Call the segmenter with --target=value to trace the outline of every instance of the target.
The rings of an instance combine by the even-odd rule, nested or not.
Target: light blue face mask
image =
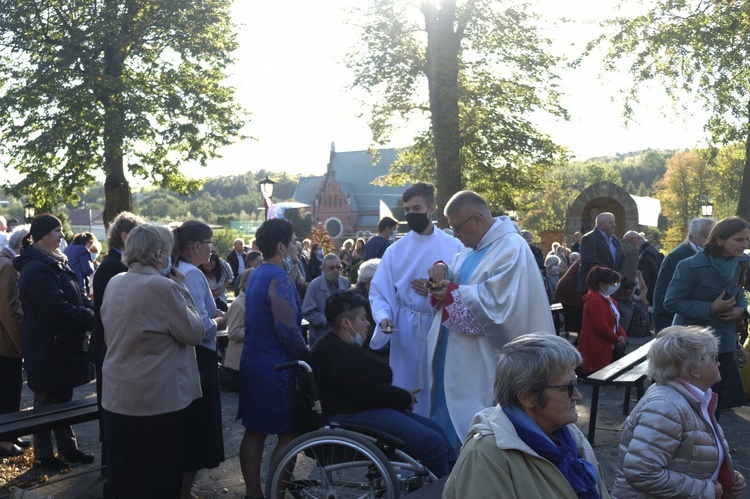
[[[293,266],[293,262],[292,258],[288,255],[284,257],[283,257],[282,261],[284,269],[288,274],[291,270]]]
[[[161,275],[165,277],[168,276],[169,273],[172,267],[172,261],[171,256],[168,256],[168,260],[167,267],[163,269],[160,270]]]
[[[97,257],[98,257],[98,253],[90,253],[90,258],[92,262],[96,261]]]
[[[609,296],[613,295],[620,287],[620,283],[619,282],[609,286],[606,290],[602,292],[604,295]]]
[[[355,334],[355,336],[351,338],[351,345],[355,346],[357,348],[362,348],[364,345],[364,340],[359,332],[353,331],[353,328],[352,330]]]

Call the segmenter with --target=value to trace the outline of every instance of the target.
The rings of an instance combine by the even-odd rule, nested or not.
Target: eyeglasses
[[[708,355],[706,356],[706,360],[712,360],[716,363],[719,363],[719,359],[718,354],[714,354],[712,355]]]
[[[200,241],[201,244],[206,244],[211,246],[212,248],[214,245],[214,241],[212,240],[208,240],[210,241]]]
[[[578,378],[577,378],[571,382],[567,384],[561,385],[555,385],[545,386],[547,388],[567,389],[568,397],[572,398],[574,393],[577,389],[578,383]]]
[[[328,270],[339,270],[343,267],[340,265],[336,265],[334,266],[326,266],[325,268]]]
[[[478,215],[481,217],[481,213],[474,213],[466,219],[461,223],[456,226],[452,226],[450,227],[453,231],[455,233],[459,232],[462,226],[465,224],[475,216]]]

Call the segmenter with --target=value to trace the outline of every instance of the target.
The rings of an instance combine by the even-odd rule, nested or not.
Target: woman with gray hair
[[[745,480],[741,473],[733,470],[728,446],[721,428],[714,417],[717,397],[710,388],[719,381],[718,342],[709,328],[673,326],[662,330],[654,341],[648,355],[649,362],[648,373],[654,382],[627,419],[620,443],[617,475],[612,498],[658,497],[663,498],[727,498],[740,496],[745,491]]]
[[[124,250],[123,261],[130,270],[112,277],[104,294],[101,315],[107,348],[102,369],[103,381],[102,402],[106,448],[109,498],[149,497],[154,498],[179,498],[182,488],[183,470],[182,463],[186,448],[185,410],[190,403],[202,395],[194,347],[203,341],[204,325],[190,293],[184,284],[184,275],[171,265],[172,233],[166,227],[143,223],[133,228],[128,234]]]
[[[469,434],[444,490],[443,499],[470,498],[608,498],[609,494],[602,480],[602,473],[591,447],[575,424],[578,418],[576,403],[583,398],[578,390],[575,369],[581,362],[581,355],[567,340],[550,334],[532,333],[517,338],[504,346],[499,356],[496,373],[494,395],[499,404],[476,414]]]
[[[375,323],[369,302],[369,296],[370,285],[373,277],[381,260],[377,258],[366,261],[360,264],[357,282],[350,287],[348,291],[359,295],[368,300],[366,308],[367,318],[369,325],[365,345],[369,345],[371,339],[375,328]]]

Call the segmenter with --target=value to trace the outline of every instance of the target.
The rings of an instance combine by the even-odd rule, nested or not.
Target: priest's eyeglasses
[[[459,224],[455,226],[453,226],[449,227],[453,230],[454,234],[460,232],[462,226],[464,225],[475,216],[478,215],[481,217],[481,213],[474,213]]]
[[[551,385],[545,387],[547,388],[567,389],[568,397],[572,398],[574,393],[578,386],[578,378],[577,378],[571,382],[567,384],[561,385]]]

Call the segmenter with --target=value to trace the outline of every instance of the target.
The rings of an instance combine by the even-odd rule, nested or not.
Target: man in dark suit
[[[620,324],[626,331],[632,316],[632,293],[635,286],[635,278],[634,274],[637,269],[637,254],[633,249],[630,259],[615,235],[616,223],[614,215],[608,212],[602,212],[596,218],[596,227],[581,238],[580,251],[581,261],[578,279],[578,291],[584,293],[589,290],[585,279],[593,266],[602,266],[615,270],[623,276],[620,289],[612,296],[617,301],[621,315]],[[630,272],[628,264],[629,260],[634,263]]]
[[[522,230],[521,233],[522,236],[527,243],[533,254],[538,267],[539,267],[540,271],[545,271],[544,258],[541,249],[533,244],[533,235],[530,231],[526,230]]]
[[[139,224],[144,223],[142,218],[130,212],[121,212],[113,221],[109,229],[107,242],[109,247],[109,252],[103,259],[94,275],[93,282],[94,310],[94,320],[89,351],[96,369],[96,379],[97,399],[100,415],[100,440],[102,444],[102,460],[104,457],[104,440],[101,425],[102,366],[106,351],[106,345],[104,341],[101,308],[104,294],[109,281],[117,274],[128,271],[128,267],[122,262],[122,255],[128,233]]]
[[[247,253],[244,248],[244,240],[239,238],[233,242],[233,250],[229,253],[225,259],[230,266],[234,275],[233,282],[233,288],[235,292],[235,296],[239,295],[239,290],[238,288],[240,276],[246,267],[245,258],[246,260]]]
[[[570,250],[572,251],[570,252],[575,252],[580,253],[580,242],[582,237],[582,233],[580,231],[576,231],[574,235],[574,242],[571,246]]]

